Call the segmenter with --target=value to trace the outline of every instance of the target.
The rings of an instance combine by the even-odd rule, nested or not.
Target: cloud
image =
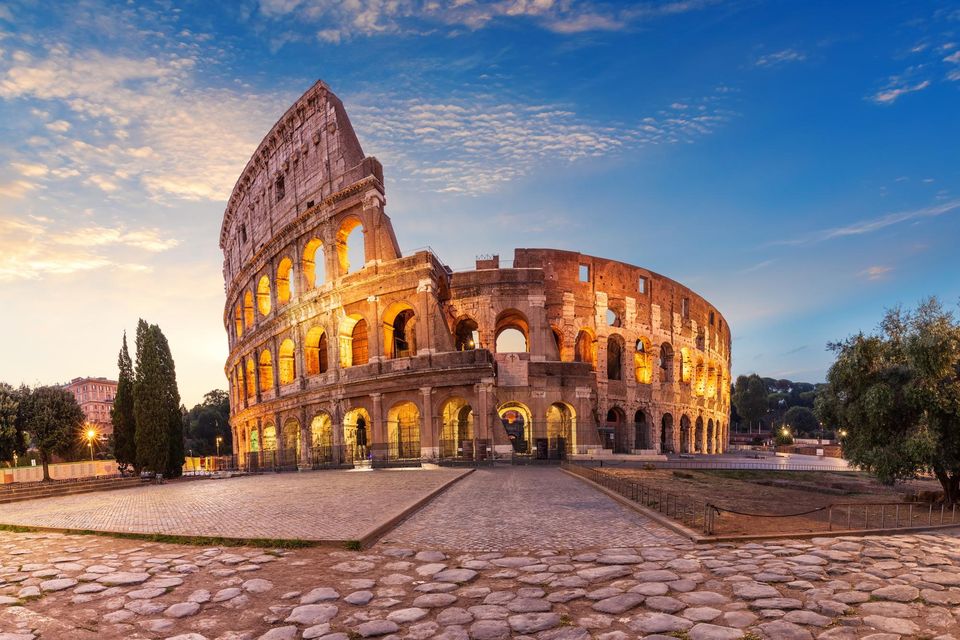
[[[956,199],[923,208],[891,213],[871,219],[856,222],[848,225],[816,231],[796,238],[771,242],[768,246],[787,245],[800,245],[811,244],[845,237],[862,235],[874,232],[890,226],[910,221],[941,216],[947,214],[960,208],[960,199]]]
[[[159,253],[177,246],[178,240],[167,237],[157,229],[127,230],[122,224],[115,227],[83,226],[59,232],[63,225],[48,218],[37,216],[22,217],[0,216],[0,281],[35,280],[48,275],[62,275],[111,267],[133,270],[144,270],[150,268],[124,255],[129,249],[134,256],[139,256],[141,251]],[[99,249],[114,249],[107,254]]]
[[[929,80],[923,80],[911,85],[911,84],[889,87],[878,92],[871,97],[873,101],[879,104],[892,104],[900,97],[909,93],[920,91],[930,86]]]
[[[688,143],[709,134],[734,115],[722,107],[716,95],[689,101],[689,109],[679,115],[675,109],[664,109],[629,124],[600,124],[581,117],[564,106],[528,103],[518,99],[481,93],[452,101],[431,101],[420,99],[405,99],[387,95],[359,96],[349,108],[366,150],[395,167],[393,175],[407,182],[419,182],[429,190],[441,193],[477,194],[491,191],[503,184],[523,177],[546,166],[570,163],[652,145]]]
[[[892,271],[892,267],[882,266],[872,266],[858,273],[857,275],[872,281],[883,279],[886,275]]]
[[[806,58],[805,54],[794,49],[785,49],[780,51],[762,56],[757,59],[754,64],[758,67],[771,67],[787,63],[804,61]]]

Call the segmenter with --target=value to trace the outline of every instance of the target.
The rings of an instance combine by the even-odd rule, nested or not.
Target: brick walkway
[[[665,544],[683,544],[686,540],[640,514],[628,509],[577,479],[554,467],[519,467],[479,469],[440,495],[385,536],[379,545],[468,551],[534,549],[584,549],[600,547],[635,547]]]
[[[436,470],[381,470],[370,472],[326,471],[254,476],[221,480],[180,481],[162,486],[150,485],[118,491],[66,496],[3,505],[0,511],[0,524],[101,531],[251,538],[275,538],[321,540],[353,540],[396,515],[446,482],[462,474],[463,470],[441,469]]]

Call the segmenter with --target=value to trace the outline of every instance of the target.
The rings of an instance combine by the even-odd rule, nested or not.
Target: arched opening
[[[630,449],[629,437],[627,432],[625,416],[623,410],[616,406],[609,409],[606,415],[604,447],[613,449],[614,453],[628,453]]]
[[[704,396],[706,389],[706,368],[702,359],[698,359],[695,370],[695,393],[699,396]]]
[[[328,457],[328,452],[332,449],[334,444],[332,419],[329,414],[325,412],[321,412],[312,419],[310,427],[310,431],[311,447],[315,450],[319,450],[320,458],[324,459]]]
[[[294,418],[288,418],[283,422],[282,433],[282,460],[281,465],[287,467],[297,466],[297,461],[301,458],[300,422]]]
[[[641,409],[635,412],[634,423],[634,449],[639,450],[646,450],[651,449],[648,428],[648,423],[646,415]]]
[[[718,384],[717,373],[717,367],[712,363],[707,367],[706,382],[706,397],[711,398],[716,397]]]
[[[276,280],[278,304],[283,305],[288,303],[295,291],[293,264],[290,258],[284,257],[280,262],[278,267]]]
[[[340,362],[342,368],[367,364],[369,360],[368,343],[368,333],[366,321],[358,314],[351,314],[341,320],[339,329],[340,353]]]
[[[305,367],[308,376],[318,375],[326,372],[328,368],[328,344],[326,334],[323,328],[319,326],[314,326],[309,329],[306,335],[305,342]]]
[[[575,344],[575,362],[582,362],[590,364],[592,370],[596,370],[596,355],[597,349],[596,340],[593,334],[587,329],[582,329],[578,332]]]
[[[693,441],[692,452],[697,453],[705,453],[706,443],[706,436],[703,418],[698,416],[695,423],[694,437]]]
[[[652,358],[650,342],[648,338],[641,336],[636,342],[635,346],[634,361],[634,370],[636,382],[643,384],[650,384],[652,381]]]
[[[386,358],[401,358],[416,355],[416,343],[415,334],[416,316],[412,306],[403,302],[397,302],[390,305],[384,313],[383,323],[385,354]]]
[[[304,247],[302,262],[302,268],[307,287],[311,289],[321,285],[325,282],[325,266],[323,246],[321,240],[317,238],[311,238]]]
[[[563,338],[561,330],[555,326],[551,326],[551,332],[553,339],[553,345],[556,350],[556,354],[555,361],[561,361],[563,356]]]
[[[254,361],[251,357],[247,357],[246,362],[246,390],[247,398],[250,399],[254,398],[256,394],[256,383],[255,385],[256,367]]]
[[[705,453],[712,454],[716,453],[716,439],[715,426],[713,420],[709,419],[707,422],[707,427],[706,431],[707,437],[707,443]]]
[[[474,414],[471,406],[464,398],[455,397],[447,400],[442,406],[441,417],[440,456],[447,458],[473,458],[474,452]]]
[[[254,453],[259,452],[261,448],[260,443],[260,435],[258,429],[251,429],[249,437],[249,451]]]
[[[672,346],[668,343],[663,343],[660,348],[659,366],[660,372],[660,381],[663,383],[671,382],[673,378],[673,362],[674,354]]]
[[[551,458],[562,458],[576,451],[576,413],[572,406],[561,402],[554,403],[548,408],[546,416],[549,453]]]
[[[262,317],[263,316],[268,316],[271,311],[272,305],[271,301],[270,282],[269,276],[263,275],[258,282],[256,298],[257,302],[257,307]]]
[[[501,405],[498,409],[498,416],[515,453],[528,453],[530,449],[533,422],[531,412],[527,406],[518,402],[508,402]]]
[[[235,369],[236,389],[236,395],[235,404],[238,408],[247,393],[244,370],[244,365],[242,360]]]
[[[472,350],[480,348],[480,339],[477,322],[470,317],[464,317],[457,322],[454,333],[455,343],[455,350],[460,351]]]
[[[387,433],[389,445],[388,458],[393,459],[420,459],[421,452],[420,410],[413,402],[405,401],[394,405],[387,413]]]
[[[337,255],[341,276],[358,271],[363,268],[366,261],[363,228],[361,221],[355,217],[347,217],[341,224],[336,237],[336,243]]]
[[[246,329],[251,329],[254,325],[255,319],[253,297],[251,290],[246,290],[244,297],[244,324]]]
[[[661,422],[660,445],[661,453],[673,453],[674,449],[673,416],[668,413],[662,416]]]
[[[680,453],[691,453],[692,450],[691,424],[688,415],[682,415],[680,423]]]
[[[264,349],[260,354],[259,361],[259,374],[260,388],[261,392],[266,392],[273,388],[274,383],[273,374],[272,355],[268,349]]]
[[[687,384],[691,383],[693,370],[691,357],[689,351],[686,347],[680,348],[680,381]]]
[[[610,335],[607,341],[607,378],[610,380],[622,380],[622,356],[624,348],[623,338],[618,335]]]
[[[277,435],[275,425],[271,422],[267,422],[262,429],[263,440],[262,447],[263,451],[277,451]]]
[[[368,412],[362,408],[356,408],[347,412],[344,417],[344,441],[345,457],[347,461],[362,460],[367,458],[368,440],[371,436],[370,430],[372,423]]]
[[[608,308],[605,317],[607,326],[614,327],[618,327],[622,326],[621,316],[616,310],[612,308]]]
[[[281,343],[278,354],[278,361],[280,381],[281,386],[293,383],[296,377],[295,352],[295,346],[293,340],[287,338]]]
[[[243,320],[243,315],[242,308],[239,302],[236,306],[234,316],[235,330],[235,334],[236,338],[242,337],[244,329]]]
[[[529,327],[526,317],[520,312],[512,309],[501,312],[497,318],[495,332],[495,347],[497,353],[521,353],[529,351]]]

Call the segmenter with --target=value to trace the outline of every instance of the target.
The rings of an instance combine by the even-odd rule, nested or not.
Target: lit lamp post
[[[220,455],[220,446],[223,439],[221,436],[217,436],[215,439],[216,448],[217,456],[218,458]]]
[[[94,460],[93,453],[93,442],[96,437],[96,431],[92,428],[88,428],[85,434],[88,444],[90,451],[90,458],[92,462]]]

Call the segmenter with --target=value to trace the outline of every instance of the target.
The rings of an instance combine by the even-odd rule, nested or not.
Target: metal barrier
[[[650,466],[661,469],[716,470],[809,471],[829,471],[841,473],[858,471],[854,469],[820,464],[801,464],[782,462],[750,462],[711,460],[670,460],[666,461],[658,460],[646,461],[596,458],[598,459],[578,459],[577,464],[585,466],[594,466],[635,468],[639,465]]]
[[[567,463],[563,463],[564,469],[589,480],[605,488],[648,508],[654,509],[665,516],[671,518],[708,535],[712,535],[715,527],[716,508],[704,501],[691,498],[683,494],[667,492],[658,487],[653,487],[637,480],[621,478],[597,469]]]
[[[847,530],[856,529],[901,529],[906,528],[960,525],[960,516],[954,503],[948,507],[945,503],[938,504],[917,502],[901,503],[890,502],[880,503],[848,503],[833,503],[827,507],[827,518],[828,530],[832,531],[835,525],[842,526]]]

